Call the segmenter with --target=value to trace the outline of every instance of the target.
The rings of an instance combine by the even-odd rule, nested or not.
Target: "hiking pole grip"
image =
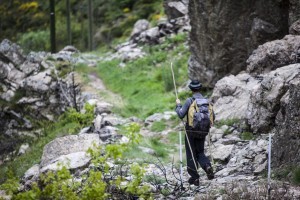
[[[173,81],[175,91],[176,99],[178,99],[178,95],[176,86],[174,74],[173,68],[173,64],[171,61],[171,69]]]

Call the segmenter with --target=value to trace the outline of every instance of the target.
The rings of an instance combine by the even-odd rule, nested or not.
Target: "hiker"
[[[192,97],[187,99],[182,107],[180,100],[176,98],[176,112],[181,120],[187,115],[187,121],[185,125],[186,132],[185,141],[186,154],[187,164],[187,170],[190,176],[191,176],[188,181],[189,184],[199,186],[199,175],[197,171],[199,163],[201,167],[206,173],[209,180],[213,179],[214,175],[212,167],[209,159],[205,156],[204,151],[205,137],[208,133],[206,133],[200,137],[196,137],[197,132],[192,130],[194,129],[189,125],[188,121],[188,114],[190,106],[192,105],[194,100],[199,99],[207,101],[201,94],[200,91],[202,84],[198,81],[192,80],[189,85],[189,87],[193,93]],[[193,157],[191,156],[193,152]],[[196,169],[195,162],[197,166]],[[193,159],[194,156],[194,161]]]

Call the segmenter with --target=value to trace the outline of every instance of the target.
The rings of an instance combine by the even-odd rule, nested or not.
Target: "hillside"
[[[123,33],[113,36],[106,46],[100,45],[98,49],[91,52],[84,52],[80,45],[68,46],[61,42],[63,49],[54,54],[43,51],[24,51],[23,47],[7,39],[0,42],[0,126],[0,199],[229,199],[300,199],[299,143],[300,53],[300,33],[297,2],[293,1],[279,3],[266,2],[272,7],[262,8],[258,4],[219,2],[225,6],[211,5],[209,1],[197,2],[167,0],[163,2],[129,1],[94,1],[95,13],[105,8],[106,12],[102,13],[98,20],[106,24],[100,26]],[[188,86],[191,80],[196,79],[202,83],[201,94],[213,104],[215,115],[215,122],[204,142],[204,150],[210,161],[215,174],[211,181],[199,166],[199,185],[189,183],[190,174],[186,154],[190,147],[187,141],[185,130],[185,118],[182,122],[174,111],[176,97],[171,70],[171,64],[174,70],[176,87],[182,104],[192,94]],[[4,3],[10,10],[31,7],[43,10],[39,1],[25,2]],[[265,15],[264,10],[276,15],[277,9],[291,15],[280,15],[277,25]],[[280,31],[270,32],[263,28],[259,29],[267,20],[271,25],[266,28],[272,30],[289,27],[289,32],[284,28]],[[253,42],[240,47],[231,44],[240,43],[244,36]],[[71,0],[74,17],[80,3]],[[58,12],[63,16],[63,5],[61,1],[57,5]],[[248,21],[242,26],[231,25],[243,19]],[[231,7],[240,8],[243,12],[231,12]],[[222,13],[226,22],[217,17],[215,13]],[[244,17],[251,12],[256,12],[256,17]],[[251,31],[252,37],[248,38],[246,29]],[[150,13],[140,11],[146,7]],[[234,33],[236,37],[232,36],[233,30],[242,30]],[[202,29],[196,24],[203,24]],[[37,32],[42,27],[37,25]],[[223,32],[224,38],[218,37]],[[200,156],[196,160],[200,163]]]

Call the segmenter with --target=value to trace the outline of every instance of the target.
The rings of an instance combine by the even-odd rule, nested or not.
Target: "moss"
[[[253,140],[255,137],[252,132],[243,132],[240,134],[240,138],[243,140]]]

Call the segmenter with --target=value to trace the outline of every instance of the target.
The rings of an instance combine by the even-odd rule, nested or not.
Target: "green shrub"
[[[7,179],[4,183],[0,185],[0,190],[5,190],[8,195],[12,195],[18,191],[20,184],[19,185],[19,180],[14,174],[12,170],[8,170],[7,175]]]
[[[244,140],[251,140],[255,138],[255,137],[252,132],[242,132],[240,135],[241,139]]]
[[[35,31],[37,32],[32,32],[24,33],[20,38],[18,42],[26,52],[33,51],[50,51],[50,36],[49,31]]]

